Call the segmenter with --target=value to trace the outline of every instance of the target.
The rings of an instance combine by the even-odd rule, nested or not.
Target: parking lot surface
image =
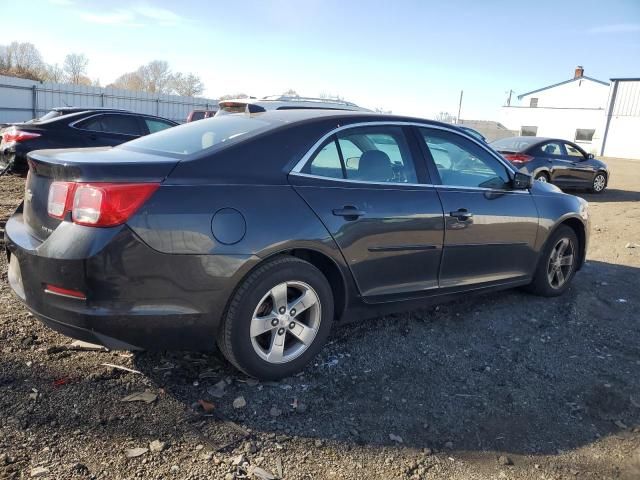
[[[239,374],[215,353],[140,353],[93,351],[43,327],[12,295],[6,281],[6,256],[0,257],[0,478],[198,479],[267,478],[302,479],[433,479],[499,479],[640,478],[640,162],[609,159],[612,176],[608,191],[600,195],[572,192],[589,200],[593,229],[587,262],[566,295],[551,300],[515,290],[478,296],[334,329],[329,344],[302,374],[277,383],[260,383]],[[0,220],[5,220],[21,199],[24,178],[0,177]]]

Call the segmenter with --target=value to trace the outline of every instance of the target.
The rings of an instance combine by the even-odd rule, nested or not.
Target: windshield
[[[217,146],[229,145],[251,137],[276,126],[272,123],[242,114],[210,118],[173,127],[126,143],[116,148],[129,148],[168,154],[187,155],[199,152]]]
[[[501,139],[493,142],[490,144],[495,150],[500,151],[509,151],[518,152],[522,151],[526,149],[535,143],[539,141],[539,139],[531,137],[530,138],[520,137],[511,137],[509,138]]]

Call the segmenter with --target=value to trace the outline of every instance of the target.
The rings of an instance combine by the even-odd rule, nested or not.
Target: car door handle
[[[356,220],[360,217],[365,215],[365,212],[360,210],[353,206],[345,206],[342,208],[332,210],[334,216],[341,216],[348,220]]]
[[[471,219],[473,217],[473,213],[470,212],[466,209],[459,209],[456,211],[451,211],[449,215],[452,217],[456,218],[463,221]]]

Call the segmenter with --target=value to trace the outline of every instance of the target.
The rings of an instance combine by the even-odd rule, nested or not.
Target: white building
[[[613,78],[611,86],[611,90],[604,120],[604,130],[601,149],[599,153],[604,156],[640,159],[640,78]]]
[[[582,146],[589,153],[600,154],[604,136],[605,124],[604,120],[610,91],[609,83],[585,76],[583,67],[578,66],[572,79],[522,94],[517,97],[519,104],[503,106],[501,110],[500,120],[508,129],[517,131],[521,135],[548,137],[556,137],[574,141]]]

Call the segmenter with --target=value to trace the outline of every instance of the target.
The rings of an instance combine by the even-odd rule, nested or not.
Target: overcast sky
[[[571,78],[576,64],[584,65],[586,75],[603,80],[624,76],[640,77],[640,0],[528,1],[297,0],[158,1],[2,0],[1,44],[15,40],[34,42],[48,63],[61,63],[68,52],[85,53],[89,59],[89,76],[105,85],[123,73],[155,59],[167,60],[174,70],[199,74],[206,86],[205,96],[212,98],[225,94],[243,92],[256,96],[276,94],[292,87],[302,95],[337,94],[368,108],[381,107],[399,113],[433,118],[440,110],[456,113],[460,90],[464,90],[462,119],[495,119],[511,88],[518,94]]]

